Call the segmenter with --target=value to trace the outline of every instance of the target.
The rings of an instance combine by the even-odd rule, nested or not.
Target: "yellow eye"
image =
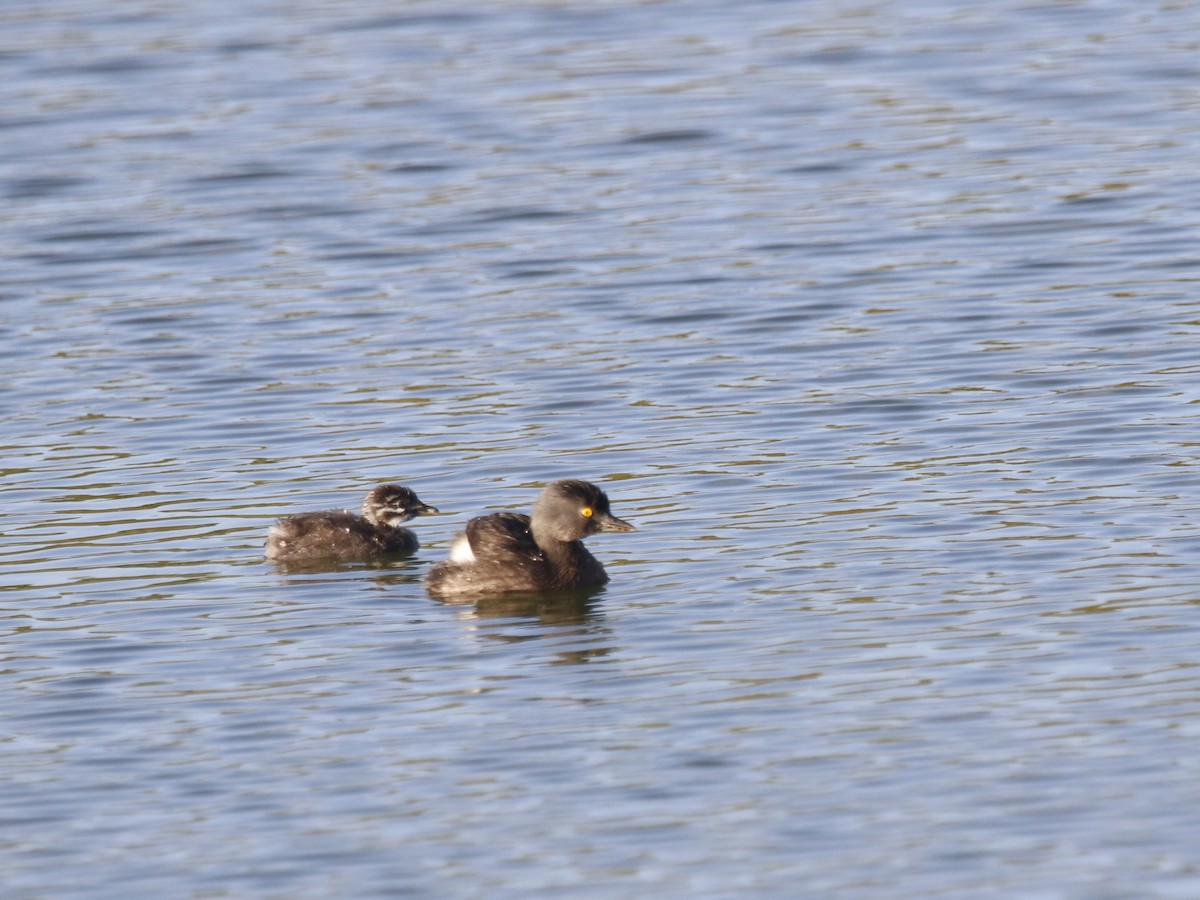
[[[586,518],[591,518],[594,513],[593,509],[590,507],[585,507],[580,510],[582,516]]]

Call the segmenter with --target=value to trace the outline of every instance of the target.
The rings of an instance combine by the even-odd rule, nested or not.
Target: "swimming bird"
[[[612,515],[608,496],[594,484],[580,480],[560,480],[549,485],[537,499],[531,516],[505,511],[473,518],[454,540],[449,559],[434,566],[425,577],[426,590],[438,597],[481,597],[519,592],[528,593],[595,587],[605,584],[609,579],[601,563],[583,546],[582,538],[601,532],[634,532],[636,527]]]
[[[363,501],[360,515],[348,510],[333,510],[298,514],[282,518],[269,528],[264,553],[269,560],[285,563],[342,562],[374,559],[389,554],[410,554],[418,549],[419,543],[414,532],[399,525],[421,514],[438,513],[437,509],[422,502],[411,489],[395,484],[382,484],[372,489]]]

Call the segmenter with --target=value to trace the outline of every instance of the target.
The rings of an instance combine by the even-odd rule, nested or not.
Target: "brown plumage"
[[[399,525],[422,513],[437,513],[437,509],[424,503],[408,488],[394,484],[383,484],[371,490],[363,501],[360,515],[347,510],[333,510],[298,514],[280,519],[269,529],[265,549],[265,557],[277,563],[347,562],[372,559],[391,554],[413,553],[420,546],[415,533]]]
[[[554,482],[543,491],[534,507],[532,517],[508,511],[469,519],[464,531],[456,537],[449,559],[434,566],[425,577],[428,591],[438,597],[483,597],[516,592],[527,593],[594,587],[605,584],[609,579],[603,567],[581,543],[584,537],[601,532],[635,532],[635,527],[611,514],[607,495],[595,485],[578,479]]]

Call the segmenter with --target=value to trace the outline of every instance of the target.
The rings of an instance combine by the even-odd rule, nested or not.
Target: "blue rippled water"
[[[6,896],[720,896],[1191,897],[1200,889],[1200,682],[1196,673],[1200,492],[1197,266],[1197,11],[1186,3],[915,4],[630,2],[115,4],[54,1],[0,9],[0,377],[0,672],[0,864]],[[426,596],[419,579],[470,515],[528,507],[548,480],[595,479],[640,532],[592,540],[613,581],[593,597],[444,605]],[[261,559],[264,530],[277,515],[356,504],[373,483],[406,482],[444,514],[416,520],[422,551],[388,565],[286,572]]]

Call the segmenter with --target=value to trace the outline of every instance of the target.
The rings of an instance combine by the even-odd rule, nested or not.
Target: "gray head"
[[[361,511],[364,518],[373,524],[380,526],[396,527],[422,513],[438,513],[437,509],[422,502],[412,490],[396,484],[383,484],[372,489],[367,495],[362,504]]]
[[[606,494],[593,484],[580,480],[563,480],[552,483],[542,493],[533,507],[532,528],[536,537],[564,541],[574,541],[599,532],[631,532],[636,530],[634,526],[612,515]]]

